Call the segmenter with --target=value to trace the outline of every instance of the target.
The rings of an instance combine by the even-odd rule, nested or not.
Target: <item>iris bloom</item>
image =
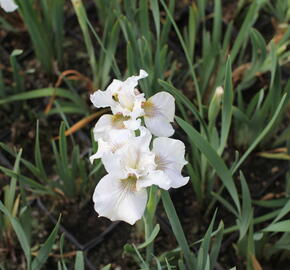
[[[105,91],[99,90],[92,94],[90,98],[95,107],[99,108],[106,107],[110,107],[114,115],[118,114],[122,115],[129,118],[123,122],[125,126],[130,129],[135,130],[141,125],[141,121],[136,119],[144,114],[144,109],[143,111],[142,104],[146,101],[143,94],[141,94],[136,87],[138,84],[138,80],[147,77],[148,75],[144,70],[140,70],[139,76],[132,76],[124,81],[116,80],[116,79],[109,85]]]
[[[108,174],[102,178],[96,187],[94,192],[93,199],[96,211],[102,216],[106,217],[113,221],[118,220],[122,220],[132,225],[143,216],[147,201],[147,194],[146,187],[156,185],[163,189],[167,190],[171,187],[179,187],[186,184],[189,178],[181,176],[181,170],[186,162],[184,159],[184,144],[177,140],[166,138],[158,138],[153,141],[153,151],[150,151],[149,147],[152,136],[149,131],[143,128],[140,136],[129,139],[128,142],[114,153],[111,152],[103,155],[102,160]]]
[[[0,0],[0,6],[7,12],[11,12],[15,11],[18,7],[13,0]]]
[[[130,77],[124,81],[114,80],[105,91],[97,90],[91,97],[91,101],[97,108],[110,107],[113,114],[106,114],[101,117],[94,127],[94,138],[98,143],[98,151],[90,157],[91,162],[97,158],[101,158],[104,166],[108,174],[103,177],[96,186],[93,197],[94,207],[99,216],[104,216],[113,221],[120,219],[132,225],[143,216],[147,201],[147,192],[146,188],[155,185],[167,191],[170,187],[177,188],[186,184],[190,178],[181,176],[182,167],[187,163],[184,158],[185,146],[181,141],[169,138],[175,132],[171,124],[174,120],[175,108],[175,101],[173,96],[166,92],[160,92],[147,99],[136,88],[139,80],[149,75],[141,69],[139,75]],[[153,139],[152,150],[150,148],[152,137],[151,133],[159,138]],[[143,116],[144,121],[140,122]],[[141,124],[145,123],[146,128]]]

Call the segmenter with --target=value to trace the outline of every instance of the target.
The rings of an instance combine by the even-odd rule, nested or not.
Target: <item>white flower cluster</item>
[[[132,225],[143,216],[147,201],[147,194],[146,187],[156,185],[163,189],[167,190],[172,187],[177,188],[186,184],[190,178],[181,176],[182,167],[188,162],[184,159],[185,149],[183,142],[168,137],[175,133],[170,123],[174,121],[175,107],[175,101],[173,96],[166,92],[160,92],[146,100],[143,93],[140,93],[136,87],[139,80],[149,75],[142,69],[139,76],[133,76],[124,81],[114,80],[105,91],[98,90],[91,95],[91,100],[96,108],[110,107],[113,114],[106,114],[101,117],[94,127],[94,138],[98,143],[98,151],[89,158],[92,163],[95,158],[101,158],[107,173],[98,183],[93,194],[94,207],[99,216],[106,217],[113,221],[122,220]],[[152,134],[157,137],[153,140],[151,148]]]
[[[1,7],[7,12],[11,12],[15,11],[18,7],[13,0],[0,0],[0,7]]]

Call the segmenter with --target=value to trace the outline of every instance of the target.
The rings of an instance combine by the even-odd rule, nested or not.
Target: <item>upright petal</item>
[[[145,71],[141,69],[138,76],[132,76],[128,78],[124,81],[124,85],[125,83],[127,87],[128,86],[134,89],[138,84],[138,80],[142,79],[148,76],[148,73]]]
[[[130,130],[134,131],[140,128],[141,124],[141,119],[130,119],[125,121],[124,120],[124,124],[127,129]]]
[[[131,138],[135,136],[134,133],[127,129],[122,129],[118,130],[112,129],[110,131],[105,138],[106,140],[102,139],[104,138],[99,138],[98,141],[98,148],[96,153],[90,157],[90,159],[91,163],[92,163],[94,159],[102,158],[106,153],[114,153],[116,152],[130,141]]]
[[[152,136],[152,135],[148,129],[143,126],[142,125],[139,129],[140,131],[140,135],[135,137],[134,142],[136,145],[138,149],[142,149],[144,151],[149,151],[149,147],[151,142]]]
[[[123,185],[122,181],[117,174],[108,174],[102,178],[96,187],[93,195],[94,207],[99,216],[103,216],[108,218],[113,221],[120,220],[124,221],[132,225],[143,216],[145,210],[147,199],[147,194],[146,189],[142,189],[138,191],[130,189],[130,186]]]
[[[118,93],[121,89],[123,85],[123,82],[119,80],[115,79],[114,79],[111,84],[107,87],[106,91],[108,91],[112,93],[113,94]]]
[[[104,91],[98,90],[99,91],[95,91],[91,96],[90,94],[90,99],[94,106],[98,108],[111,107],[112,107],[116,106],[116,102],[113,98],[113,96],[112,92],[108,90]]]

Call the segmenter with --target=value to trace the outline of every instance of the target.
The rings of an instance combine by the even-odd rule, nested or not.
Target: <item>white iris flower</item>
[[[4,10],[4,11],[8,12],[12,12],[16,10],[18,7],[13,0],[0,0],[0,5]]]
[[[144,70],[140,70],[139,76],[132,76],[125,80],[126,81],[115,80],[109,85],[105,91],[99,90],[92,94],[90,98],[95,107],[99,108],[104,107],[110,107],[114,115],[115,114],[119,114],[129,118],[123,124],[128,128],[134,130],[138,129],[141,123],[140,120],[135,120],[144,114],[144,109],[143,111],[142,105],[145,101],[144,94],[142,94],[135,88],[138,84],[138,80],[147,77],[148,75]]]
[[[175,101],[173,96],[166,92],[161,92],[154,95],[147,100],[136,88],[139,80],[149,75],[141,69],[139,75],[130,77],[124,81],[114,80],[105,91],[96,91],[91,97],[92,103],[97,107],[110,107],[113,114],[106,114],[101,117],[94,127],[94,138],[98,143],[98,151],[89,158],[92,163],[95,158],[101,158],[104,166],[108,174],[103,177],[96,186],[93,197],[94,207],[99,216],[104,216],[113,221],[120,219],[132,225],[143,216],[147,202],[147,187],[154,185],[166,190],[183,186],[188,182],[189,177],[183,177],[181,173],[182,169],[187,162],[184,158],[185,152],[185,146],[181,141],[169,138],[175,132],[171,124],[174,120],[175,108]],[[154,138],[151,149],[152,134],[161,137]],[[143,116],[144,122],[140,121]],[[146,128],[141,124],[145,123]]]
[[[153,149],[151,152],[149,147],[152,136],[147,129],[142,128],[140,136],[132,137],[122,146],[114,152],[107,151],[102,157],[103,163],[108,174],[102,178],[96,187],[93,196],[94,206],[99,215],[106,217],[113,221],[118,220],[122,220],[132,225],[143,216],[147,201],[147,196],[146,187],[156,185],[163,189],[167,190],[172,187],[176,188],[185,185],[190,178],[181,176],[181,169],[186,163],[184,156],[184,144],[180,141],[168,138],[156,138],[153,142]]]

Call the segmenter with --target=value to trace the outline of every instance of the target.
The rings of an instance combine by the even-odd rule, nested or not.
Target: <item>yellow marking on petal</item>
[[[153,117],[155,116],[157,112],[156,107],[151,101],[147,100],[148,101],[145,101],[142,105],[143,110],[144,108],[145,116],[149,117]]]
[[[137,177],[133,174],[129,174],[129,176],[125,179],[121,179],[121,183],[124,189],[126,189],[131,192],[135,192],[136,191],[136,187]]]
[[[121,114],[115,114],[114,116],[113,114],[112,120],[112,124],[115,128],[119,129],[123,129],[125,128],[124,121],[126,121],[130,119],[130,117],[126,117]]]
[[[159,155],[157,155],[155,156],[155,160],[156,166],[157,164],[156,170],[160,170],[163,171],[168,168],[168,166],[170,163]]]
[[[119,102],[119,98],[117,93],[114,93],[112,96],[113,100],[117,102]]]

